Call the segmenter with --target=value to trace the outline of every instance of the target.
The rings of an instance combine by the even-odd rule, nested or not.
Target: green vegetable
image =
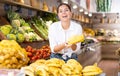
[[[39,33],[39,34],[44,40],[48,40],[48,30],[47,26],[44,21],[40,18],[35,17],[33,18],[32,19],[32,23],[35,28]]]
[[[16,28],[13,28],[10,33],[15,34],[16,34],[20,31]]]
[[[99,12],[109,12],[111,9],[112,0],[96,0],[97,10]]]
[[[7,12],[7,16],[10,21],[16,19],[20,19],[20,15],[19,14],[15,12],[10,10],[10,11]]]
[[[18,19],[14,20],[12,20],[11,23],[13,27],[20,27],[20,20]]]
[[[0,31],[5,35],[9,34],[12,29],[12,26],[10,25],[4,25],[0,27]]]
[[[29,33],[27,32],[34,32],[34,30],[29,26],[22,26],[22,28],[25,32]]]
[[[24,36],[25,36],[25,40],[29,42],[36,41],[37,40],[36,37],[35,33],[31,32],[27,33],[25,33]]]
[[[7,39],[12,40],[16,40],[16,35],[14,34],[7,34]]]
[[[25,39],[24,34],[18,33],[16,35],[17,38],[17,42],[23,42]]]
[[[25,25],[25,20],[23,19],[19,19],[20,21],[21,26]]]
[[[25,33],[25,30],[21,27],[19,27],[18,30],[20,33]]]

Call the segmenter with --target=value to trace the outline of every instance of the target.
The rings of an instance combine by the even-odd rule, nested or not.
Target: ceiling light
[[[89,13],[88,16],[91,17],[92,15],[92,13]]]
[[[77,7],[77,5],[73,5],[73,9],[76,9]]]
[[[68,1],[67,1],[62,2],[68,4]]]
[[[81,12],[83,12],[83,9],[78,10]]]
[[[68,4],[68,0],[62,0],[62,2]]]
[[[103,12],[102,17],[105,17],[105,13],[104,14]]]
[[[83,13],[86,15],[89,13],[86,11]]]

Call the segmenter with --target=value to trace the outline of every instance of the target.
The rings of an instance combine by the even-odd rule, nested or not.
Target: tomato
[[[36,51],[33,49],[30,51],[33,53]]]
[[[38,50],[36,53],[36,55],[39,55],[40,54]]]
[[[34,60],[36,59],[34,55],[31,59]]]
[[[41,57],[40,55],[37,56],[39,60]]]
[[[30,52],[28,52],[28,57],[32,57],[34,55]]]

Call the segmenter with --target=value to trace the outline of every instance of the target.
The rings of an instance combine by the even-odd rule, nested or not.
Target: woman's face
[[[61,21],[67,21],[71,19],[72,14],[69,8],[65,5],[61,5],[58,10],[58,16]]]

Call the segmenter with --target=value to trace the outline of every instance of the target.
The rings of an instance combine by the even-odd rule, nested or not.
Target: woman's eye
[[[67,8],[65,11],[69,11]]]
[[[59,11],[59,13],[62,13],[62,11]]]
[[[70,10],[66,9],[64,10],[60,10],[59,13],[68,12]]]

